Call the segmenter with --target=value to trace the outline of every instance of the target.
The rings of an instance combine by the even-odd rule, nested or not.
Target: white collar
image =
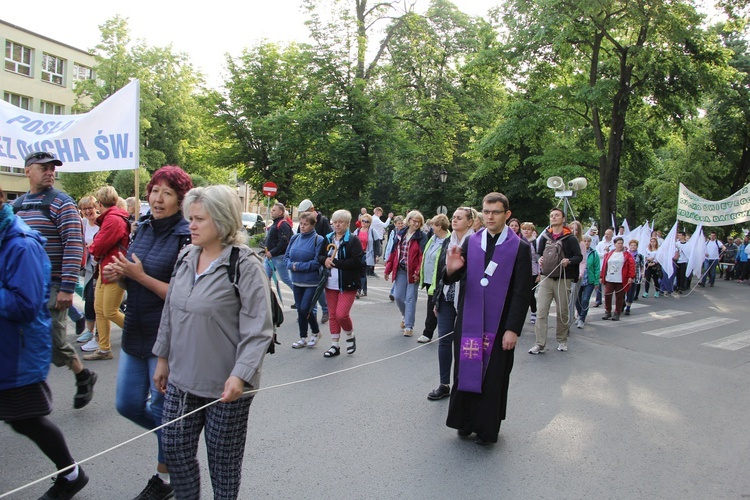
[[[507,238],[508,230],[508,226],[506,225],[503,230],[500,234],[495,244],[496,247],[502,244]],[[481,244],[482,250],[486,252],[487,248],[487,241],[488,231],[485,229],[482,233],[482,240]]]

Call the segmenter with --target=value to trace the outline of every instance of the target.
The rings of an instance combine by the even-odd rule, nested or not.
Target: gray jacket
[[[227,273],[231,246],[227,246],[214,264],[199,278],[195,281],[196,269],[201,248],[191,245],[182,250],[177,262],[184,258],[170,282],[153,354],[168,359],[170,371],[168,381],[179,389],[201,397],[220,398],[227,378],[232,375],[244,380],[247,387],[258,390],[262,363],[273,334],[269,284],[260,257],[246,246],[240,246],[238,265],[239,299]]]

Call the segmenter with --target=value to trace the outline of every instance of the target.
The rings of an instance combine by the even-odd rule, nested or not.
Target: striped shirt
[[[51,262],[52,276],[52,283],[60,283],[60,292],[73,293],[77,284],[83,256],[83,240],[81,218],[74,200],[66,194],[61,192],[54,199],[50,207],[50,215],[53,220],[48,219],[38,207],[44,197],[46,190],[35,194],[28,193],[24,198],[21,209],[18,213],[27,224],[47,239],[45,250]]]

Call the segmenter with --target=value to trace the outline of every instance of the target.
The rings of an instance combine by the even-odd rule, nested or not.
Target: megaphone
[[[582,177],[578,177],[568,182],[568,188],[574,191],[576,191],[584,189],[587,187],[587,182],[586,178]]]
[[[547,179],[547,187],[556,190],[561,190],[563,189],[565,184],[563,178],[558,176],[554,176]]]

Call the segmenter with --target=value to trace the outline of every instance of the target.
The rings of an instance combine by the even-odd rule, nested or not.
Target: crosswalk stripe
[[[623,319],[623,323],[609,321],[595,322],[594,325],[599,326],[610,327],[644,323],[660,320],[669,319],[683,315],[692,314],[688,311],[676,310],[667,309],[667,310],[649,312],[644,315],[633,316]]]
[[[716,340],[704,343],[702,345],[726,350],[735,351],[750,346],[750,330],[747,331]]]
[[[667,338],[673,338],[711,329],[736,322],[736,319],[717,317],[710,317],[688,323],[684,323],[663,328],[642,332],[643,334]]]

